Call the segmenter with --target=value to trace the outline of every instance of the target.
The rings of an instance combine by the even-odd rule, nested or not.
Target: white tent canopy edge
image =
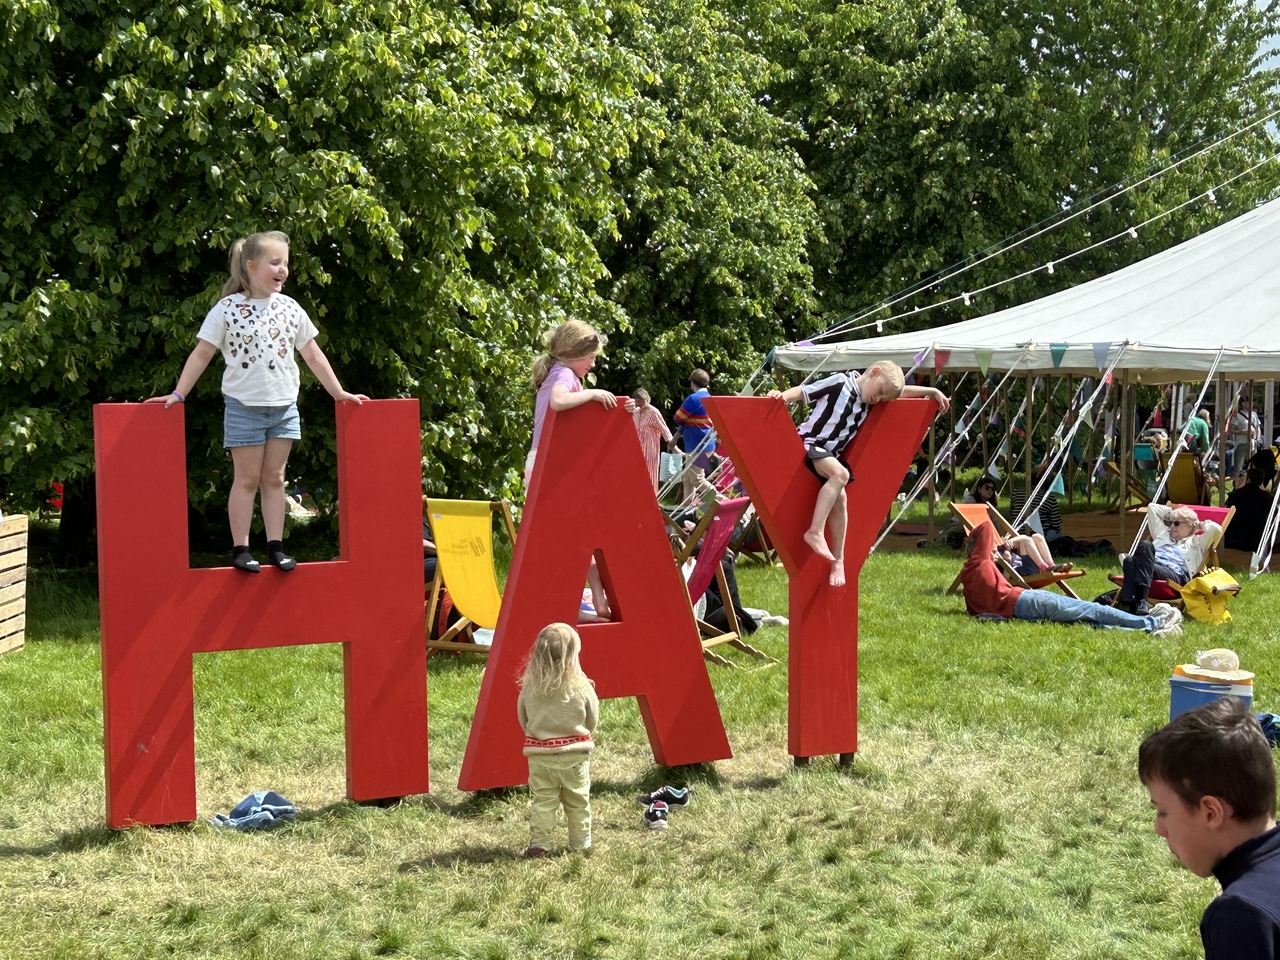
[[[909,369],[924,350],[934,350],[948,372],[988,369],[1095,376],[1120,355],[1116,370],[1131,369],[1135,382],[1154,383],[1203,379],[1222,350],[1217,372],[1233,380],[1280,380],[1280,200],[1274,200],[1183,243],[1120,270],[1026,304],[942,327],[845,342],[788,344],[774,351],[777,366],[814,372],[861,369],[879,359],[890,359]],[[932,368],[936,360],[930,355],[922,366]]]

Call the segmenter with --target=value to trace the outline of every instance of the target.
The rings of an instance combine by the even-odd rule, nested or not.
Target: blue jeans
[[[1040,589],[1026,589],[1017,599],[1014,610],[1014,619],[1033,621],[1047,621],[1063,623],[1088,623],[1096,626],[1151,631],[1158,629],[1159,621],[1152,616],[1137,616],[1116,608]]]

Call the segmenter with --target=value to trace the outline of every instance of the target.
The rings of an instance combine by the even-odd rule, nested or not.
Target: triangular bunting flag
[[[1090,430],[1094,429],[1091,406],[1090,404],[1087,404],[1081,408],[1079,415],[1080,419],[1088,426]]]
[[[1059,495],[1065,495],[1065,489],[1061,473],[1058,473],[1055,478],[1051,486],[1050,491],[1051,493]]]
[[[1103,383],[1110,385],[1113,380],[1113,376],[1111,372],[1107,372],[1103,378]]]
[[[1050,344],[1050,350],[1053,363],[1055,369],[1060,367],[1063,357],[1067,348],[1067,344],[1060,343],[1058,344]]]
[[[998,460],[993,459],[991,463],[987,466],[986,471],[987,474],[998,480],[1002,478],[998,466]]]
[[[951,350],[944,350],[938,349],[935,345],[934,352],[934,370],[935,376],[939,375],[945,368],[950,358]]]
[[[1093,344],[1093,350],[1096,367],[1100,371],[1104,369],[1111,346],[1111,343],[1097,342]]]
[[[989,420],[989,425],[993,427],[998,427],[1000,423],[1000,415],[998,409],[993,411]]]
[[[928,348],[923,348],[913,356],[913,366],[918,367],[922,364],[924,359],[928,352]]]
[[[986,376],[993,356],[993,350],[974,350],[975,358],[982,374]]]

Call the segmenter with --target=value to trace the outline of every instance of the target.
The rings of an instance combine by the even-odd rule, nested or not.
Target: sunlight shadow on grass
[[[476,845],[465,845],[454,850],[444,852],[416,860],[405,861],[399,865],[398,872],[402,874],[428,871],[439,868],[448,868],[463,865],[488,864],[519,859],[519,854],[508,847]]]

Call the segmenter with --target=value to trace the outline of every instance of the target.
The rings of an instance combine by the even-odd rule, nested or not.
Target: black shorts
[[[853,482],[854,479],[853,472],[846,460],[840,455],[836,455],[832,454],[827,457],[810,457],[806,450],[805,465],[808,470],[824,484],[827,479],[817,472],[814,463],[814,459],[825,459],[829,457],[836,459],[845,468],[848,473],[849,478],[846,485]]]

